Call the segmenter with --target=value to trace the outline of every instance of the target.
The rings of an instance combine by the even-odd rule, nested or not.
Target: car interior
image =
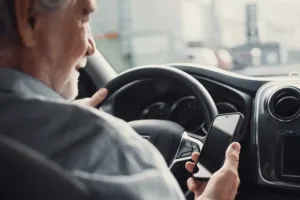
[[[105,85],[111,92],[108,99],[101,106],[104,111],[109,113],[128,122],[140,135],[151,142],[159,149],[188,199],[194,198],[187,190],[186,181],[190,175],[184,168],[185,162],[191,159],[191,152],[200,151],[208,129],[213,118],[218,114],[239,112],[243,114],[245,119],[242,129],[237,139],[242,145],[239,170],[241,185],[236,199],[295,199],[299,197],[300,177],[300,167],[296,152],[300,144],[298,138],[300,134],[298,128],[300,112],[300,92],[298,84],[300,78],[285,76],[253,77],[241,75],[220,69],[191,64],[174,64],[164,65],[150,65],[133,68],[117,75],[107,75],[114,78]],[[82,89],[81,94],[91,94],[96,91],[88,91],[83,88],[97,88],[102,87],[104,83],[87,74],[106,73],[111,73],[111,70],[104,70],[92,69],[99,67],[90,65],[97,56],[93,56],[90,60],[89,65],[81,79]],[[93,83],[93,87],[83,85]]]
[[[281,77],[273,77],[259,78],[244,76],[218,69],[188,64],[178,64],[143,66],[134,68],[119,74],[115,73],[106,61],[100,66],[102,55],[98,52],[89,59],[88,66],[81,72],[80,85],[80,94],[78,98],[87,97],[96,92],[97,88],[106,86],[111,91],[109,96],[101,106],[103,110],[126,121],[143,137],[151,142],[159,149],[188,199],[193,199],[192,193],[187,192],[186,181],[190,175],[184,168],[185,162],[190,160],[192,152],[201,150],[207,131],[207,126],[218,113],[241,112],[245,117],[245,122],[238,138],[242,146],[239,171],[241,181],[241,185],[236,199],[296,199],[299,194],[300,179],[299,181],[300,167],[296,152],[299,145],[299,137],[298,128],[300,109],[300,91],[298,87],[299,78]],[[37,189],[49,185],[49,193],[42,198],[51,197],[55,194],[66,195],[74,195],[72,199],[81,199],[78,190],[87,195],[86,190],[64,171],[54,164],[47,164],[47,159],[35,152],[7,138],[1,138],[1,156],[3,171],[1,182],[4,188],[12,187],[19,191],[17,195],[40,194]],[[102,77],[107,77],[107,83],[103,83]],[[30,188],[36,191],[29,194]],[[30,181],[34,186],[28,185]],[[50,185],[50,181],[56,183]]]
[[[241,132],[237,136],[236,140],[241,143],[242,149],[240,157],[239,174],[241,182],[236,198],[238,200],[295,200],[300,198],[300,156],[296,155],[300,148],[300,79],[297,73],[289,74],[292,70],[284,65],[279,67],[266,64],[260,68],[253,62],[250,67],[239,73],[218,67],[213,67],[199,63],[189,62],[159,62],[152,64],[133,66],[120,72],[104,57],[101,47],[88,60],[87,66],[80,71],[78,99],[90,97],[100,88],[104,87],[108,89],[110,95],[95,109],[100,109],[127,122],[142,137],[155,145],[163,156],[168,166],[188,200],[194,199],[193,194],[187,190],[186,180],[192,175],[185,170],[185,163],[191,160],[191,153],[200,152],[212,121],[219,114],[239,112],[243,114],[245,118]],[[85,185],[52,161],[28,147],[4,136],[0,136],[0,199],[71,199],[76,200],[93,199],[92,194]],[[233,62],[241,69],[250,64],[246,62],[250,54],[246,55],[238,52],[248,52],[258,48],[265,49],[264,53],[272,51],[272,56],[262,58],[263,63],[275,58],[273,52],[277,52],[280,45],[271,43],[253,43],[253,30],[251,30],[252,35],[249,40],[251,44],[239,46],[229,49],[231,55],[236,56]],[[295,49],[290,55],[299,55]]]

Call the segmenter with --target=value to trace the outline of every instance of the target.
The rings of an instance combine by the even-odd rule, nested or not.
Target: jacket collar
[[[32,97],[36,97],[45,99],[50,100],[64,100],[62,97],[48,86],[42,82],[26,74],[16,70],[8,68],[0,68],[0,91],[4,92],[13,93],[20,96]]]

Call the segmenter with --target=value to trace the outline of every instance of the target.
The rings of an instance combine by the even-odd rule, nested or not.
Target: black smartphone
[[[240,132],[244,119],[244,116],[240,113],[231,113],[219,115],[214,119],[204,143],[197,163],[196,162],[197,167],[195,167],[193,174],[194,179],[198,180],[205,181],[209,180],[212,175],[221,168],[224,162],[225,158],[225,154],[228,147],[234,140],[235,136]]]

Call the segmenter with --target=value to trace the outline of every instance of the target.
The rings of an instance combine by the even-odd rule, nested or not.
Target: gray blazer
[[[6,68],[0,68],[0,134],[5,134],[45,155],[86,183],[96,196],[101,199],[144,200],[183,200],[184,196],[177,182],[169,170],[162,156],[152,144],[142,138],[125,122],[97,109],[76,105],[66,101],[50,88],[41,82],[23,73]]]

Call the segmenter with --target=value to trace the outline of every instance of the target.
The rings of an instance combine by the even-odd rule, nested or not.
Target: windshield
[[[112,65],[118,73],[136,66],[152,64],[181,63],[191,63],[213,67],[251,76],[287,75],[299,71],[300,56],[300,0],[96,0],[99,8],[92,17],[91,24],[92,29],[98,49]]]

